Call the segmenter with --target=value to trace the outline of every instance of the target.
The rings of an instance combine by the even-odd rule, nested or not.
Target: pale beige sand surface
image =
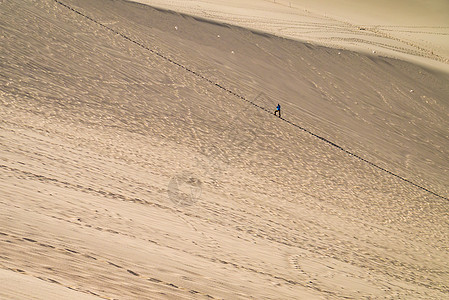
[[[428,1],[417,1],[401,0],[397,1],[379,0],[374,1],[340,0],[249,0],[242,1],[214,0],[132,0],[134,1],[214,20],[272,33],[276,35],[327,46],[354,50],[371,53],[381,56],[393,57],[434,67],[449,73],[449,2],[444,0]]]
[[[402,61],[311,45],[123,1],[65,0],[64,6],[55,1],[10,1],[0,2],[0,272],[0,296],[6,299],[27,298],[48,299],[72,298],[125,299],[446,299],[449,295],[449,218],[448,214],[449,176],[449,76]],[[436,193],[429,193],[343,151],[291,124],[297,124],[363,158]],[[282,103],[284,120],[275,117],[272,112],[277,103]]]
[[[46,282],[36,278],[22,274],[8,270],[0,269],[0,281],[2,284],[0,290],[0,299],[16,299],[20,300],[27,299],[82,299],[91,300],[98,299],[98,297],[75,291],[54,284],[50,282]]]

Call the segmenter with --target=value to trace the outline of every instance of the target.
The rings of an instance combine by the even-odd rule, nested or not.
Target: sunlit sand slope
[[[271,33],[276,35],[332,47],[350,49],[378,55],[392,57],[427,65],[449,73],[449,2],[444,0],[424,1],[417,1],[399,0],[395,1],[381,0],[372,1],[342,0],[251,0],[244,1],[214,0],[176,0],[172,1],[158,0],[132,0],[134,1],[226,23],[232,24]]]
[[[310,45],[123,1],[0,1],[0,254],[1,298],[71,298],[138,299],[267,299],[412,298],[443,299],[449,297],[448,169],[449,77],[405,62]],[[272,113],[278,102],[282,105],[282,120]]]

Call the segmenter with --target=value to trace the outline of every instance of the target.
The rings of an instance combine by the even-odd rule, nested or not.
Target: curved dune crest
[[[335,1],[323,0],[316,1],[302,0],[254,0],[246,1],[202,0],[180,1],[145,0],[132,0],[134,1],[240,26],[258,30],[293,39],[310,42],[335,48],[341,48],[397,58],[432,67],[449,73],[449,5],[447,1],[371,1],[339,0]]]

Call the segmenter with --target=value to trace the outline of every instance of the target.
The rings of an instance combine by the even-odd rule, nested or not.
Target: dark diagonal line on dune
[[[107,26],[85,14],[58,0],[53,0],[58,4],[63,6],[68,9],[110,31],[146,50],[173,64],[216,86],[226,92],[237,97],[246,102],[272,115],[272,112],[266,108],[259,105],[239,94],[204,76],[185,66],[159,52],[144,45],[122,33],[113,29],[113,28]],[[449,198],[441,195],[425,187],[415,183],[410,180],[403,177],[376,164],[354,153],[323,137],[287,119],[279,117],[279,119],[289,124],[338,149],[353,157],[374,167],[398,179],[426,192],[445,200],[449,201]]]

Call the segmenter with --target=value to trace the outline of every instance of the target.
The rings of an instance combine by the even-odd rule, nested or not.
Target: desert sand
[[[381,56],[398,58],[441,70],[449,74],[449,2],[444,0],[430,1],[411,1],[405,0],[389,1],[385,0],[369,1],[345,0],[248,0],[244,1],[206,0],[168,1],[162,0],[132,0],[137,2],[217,21],[249,28],[288,38],[331,47],[348,49],[364,53],[371,53]]]
[[[229,25],[226,19],[190,16],[177,12],[133,2],[101,0],[0,1],[0,299],[339,299],[343,298],[446,299],[449,295],[449,159],[449,75],[444,72],[444,49],[433,56],[414,55],[434,62],[431,67],[370,53],[309,43],[270,34],[270,30]],[[282,119],[273,115],[277,102],[282,104]],[[170,9],[180,6],[181,1],[169,1]],[[240,14],[254,16],[252,6]],[[419,26],[439,26],[421,20]],[[284,19],[274,10],[273,19]]]

